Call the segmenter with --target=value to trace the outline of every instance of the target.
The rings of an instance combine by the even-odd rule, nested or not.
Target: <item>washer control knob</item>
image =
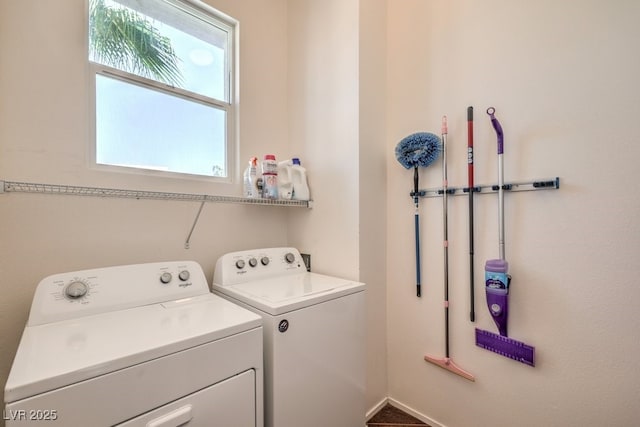
[[[245,261],[241,259],[236,261],[235,265],[237,268],[238,269],[243,269],[245,266]]]
[[[261,259],[261,263],[263,266],[267,266],[268,265],[270,261],[268,257],[267,256],[263,256]]]
[[[182,281],[186,281],[190,278],[190,274],[188,270],[182,270],[179,274],[179,279]]]
[[[253,258],[250,258],[248,262],[251,267],[256,267],[257,265],[257,259],[252,257]]]
[[[160,279],[161,283],[166,284],[168,284],[172,279],[172,274],[168,272],[164,272],[160,277]]]
[[[285,257],[285,261],[289,264],[291,264],[295,261],[295,257],[294,254],[289,252],[290,253],[286,253],[284,259]]]
[[[83,281],[75,280],[68,284],[64,291],[66,297],[73,299],[77,299],[82,297],[86,295],[88,291],[88,287]]]

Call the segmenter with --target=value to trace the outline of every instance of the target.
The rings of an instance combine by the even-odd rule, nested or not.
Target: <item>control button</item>
[[[165,284],[168,284],[172,279],[172,274],[168,272],[164,272],[160,277],[160,281]]]
[[[295,258],[294,254],[289,252],[290,253],[285,254],[285,260],[288,264],[292,264],[295,260]]]
[[[245,261],[241,259],[236,261],[235,266],[239,269],[243,269],[245,266]]]
[[[85,296],[88,291],[88,286],[84,282],[76,280],[68,284],[65,289],[64,292],[67,297],[73,299],[77,299]]]
[[[249,264],[251,267],[255,267],[257,266],[257,262],[256,258],[253,258],[253,257],[249,259]]]
[[[266,256],[265,256],[261,258],[261,263],[262,265],[266,266],[268,265],[270,261],[268,257]]]
[[[182,270],[179,274],[179,279],[182,281],[186,281],[190,278],[190,274],[188,270]]]

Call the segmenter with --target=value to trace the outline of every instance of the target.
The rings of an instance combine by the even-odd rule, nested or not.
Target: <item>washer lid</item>
[[[277,315],[364,290],[366,284],[345,279],[315,273],[303,272],[303,273],[241,283],[229,286],[220,286],[214,283],[213,286],[214,290],[239,300],[249,305],[272,315]]]
[[[34,326],[26,326],[5,389],[5,401],[8,403],[141,363],[256,328],[261,326],[261,317],[213,294],[200,296],[90,316]]]

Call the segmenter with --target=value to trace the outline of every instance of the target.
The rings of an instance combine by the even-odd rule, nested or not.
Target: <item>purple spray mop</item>
[[[485,288],[488,308],[499,331],[499,335],[476,328],[476,345],[502,355],[534,367],[535,351],[533,347],[507,337],[508,300],[511,277],[508,273],[508,263],[505,259],[504,226],[504,178],[503,155],[504,148],[502,127],[495,116],[495,109],[491,106],[487,111],[497,135],[498,170],[499,228],[499,259],[488,260],[485,265]]]

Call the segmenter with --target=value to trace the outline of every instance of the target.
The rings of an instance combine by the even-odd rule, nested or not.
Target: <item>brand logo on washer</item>
[[[287,331],[289,326],[289,324],[288,320],[284,319],[279,322],[278,328],[279,332],[283,333]]]

